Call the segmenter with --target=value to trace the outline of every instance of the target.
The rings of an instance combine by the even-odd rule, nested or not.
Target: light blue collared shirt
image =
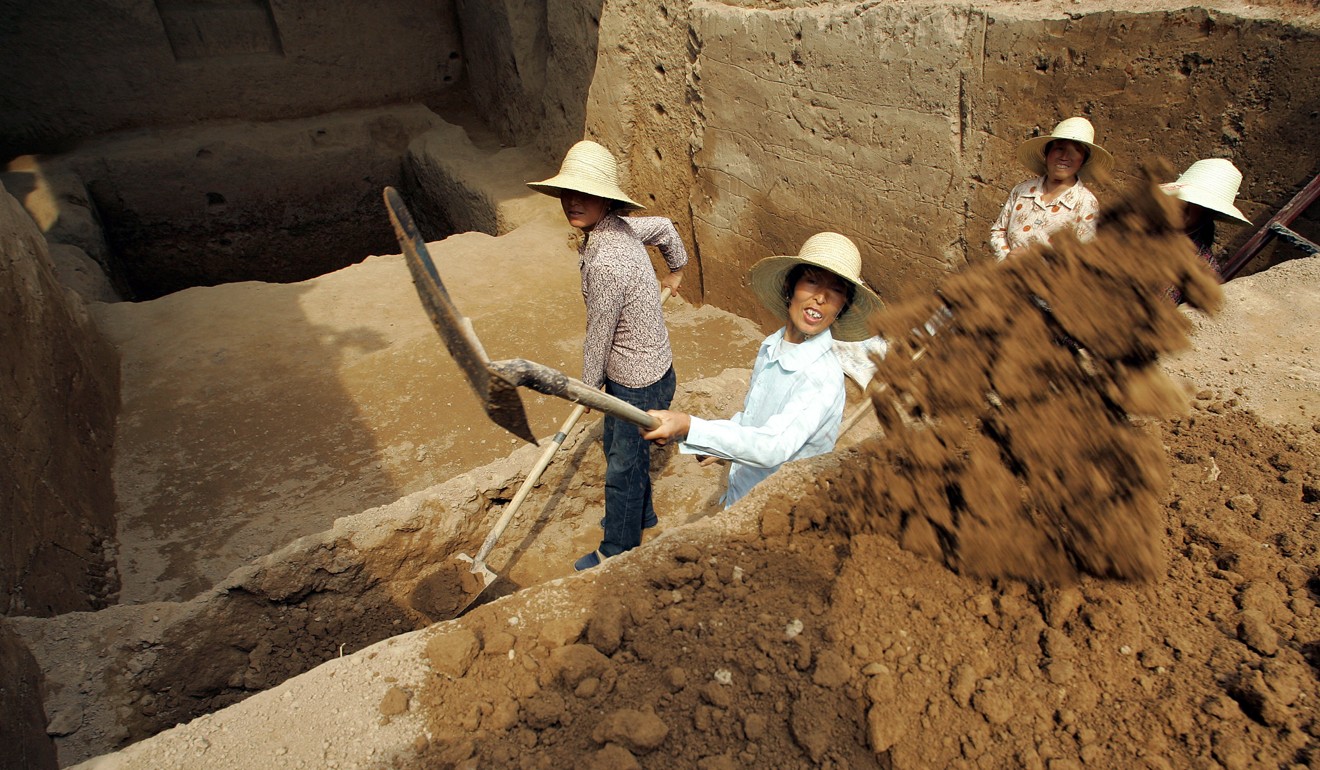
[[[766,338],[758,351],[743,409],[728,420],[707,420],[693,416],[687,437],[680,445],[681,453],[709,455],[731,460],[727,490],[722,500],[727,508],[786,462],[832,452],[839,433],[845,401],[844,372],[832,349],[833,340],[829,329],[798,345],[783,344],[783,328]]]

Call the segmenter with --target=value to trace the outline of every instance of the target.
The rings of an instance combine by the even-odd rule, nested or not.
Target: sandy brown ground
[[[401,256],[378,256],[327,276],[295,284],[237,284],[187,290],[149,303],[97,305],[98,321],[122,352],[124,401],[119,422],[116,470],[123,603],[187,599],[215,584],[239,565],[297,537],[326,529],[335,519],[384,504],[506,455],[522,443],[489,421],[421,309]],[[547,216],[499,238],[469,232],[432,245],[433,255],[461,311],[472,319],[483,344],[494,359],[525,357],[577,375],[584,315],[571,233],[553,200],[545,197]],[[753,324],[713,308],[696,308],[678,298],[667,306],[677,372],[686,381],[749,365],[761,336]],[[534,432],[547,437],[557,429],[572,406],[526,390],[524,400]]]

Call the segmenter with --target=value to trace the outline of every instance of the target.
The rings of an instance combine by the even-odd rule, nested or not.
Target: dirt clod
[[[401,688],[394,686],[389,689],[382,699],[379,707],[381,714],[387,717],[396,716],[407,712],[410,705],[411,693]]]
[[[558,682],[570,690],[577,688],[586,678],[599,678],[612,667],[611,661],[590,645],[574,644],[552,651],[549,661],[549,670]]]
[[[436,635],[428,643],[426,649],[427,658],[431,666],[437,673],[454,678],[460,678],[465,675],[470,665],[480,650],[480,643],[475,633],[467,629],[455,629],[445,633]]]
[[[466,567],[460,564],[443,565],[429,576],[419,580],[408,598],[410,608],[435,621],[447,620],[457,616],[481,590],[482,584],[472,582],[474,577]]]
[[[587,765],[588,770],[640,770],[641,766],[634,755],[625,748],[615,743],[609,743],[602,747],[590,756]]]
[[[590,622],[588,628],[587,637],[591,644],[602,653],[606,655],[611,655],[617,650],[621,642],[628,615],[627,608],[619,601],[606,601]]]
[[[635,753],[648,753],[658,748],[669,734],[669,730],[665,723],[655,713],[626,709],[620,709],[606,715],[592,732],[592,738],[598,743],[616,743]]]

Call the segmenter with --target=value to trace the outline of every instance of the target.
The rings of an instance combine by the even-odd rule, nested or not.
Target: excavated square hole
[[[132,299],[147,300],[187,288],[241,281],[296,282],[337,270],[372,255],[399,251],[381,201],[382,188],[401,183],[403,158],[411,139],[431,126],[436,116],[420,107],[336,114],[310,119],[265,124],[235,123],[114,139],[80,150],[67,159],[82,179],[103,226],[112,281]],[[428,232],[430,238],[449,234]]]

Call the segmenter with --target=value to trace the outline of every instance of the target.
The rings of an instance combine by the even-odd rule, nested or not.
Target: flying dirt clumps
[[[1081,573],[1132,579],[1147,579],[1160,572],[1160,503],[1169,482],[1159,438],[1133,421],[1137,417],[1162,417],[1185,409],[1186,395],[1156,367],[1158,356],[1187,346],[1190,324],[1167,295],[1176,285],[1191,305],[1212,312],[1222,299],[1217,280],[1173,222],[1181,218],[1176,202],[1147,181],[1106,213],[1096,240],[1082,245],[1070,232],[1020,258],[974,268],[947,280],[933,297],[909,303],[875,318],[879,333],[891,341],[891,353],[879,366],[871,392],[885,436],[859,446],[857,462],[842,464],[843,479],[830,486],[848,531],[890,533],[911,550],[942,559],[950,567],[969,574],[1060,580]]]

